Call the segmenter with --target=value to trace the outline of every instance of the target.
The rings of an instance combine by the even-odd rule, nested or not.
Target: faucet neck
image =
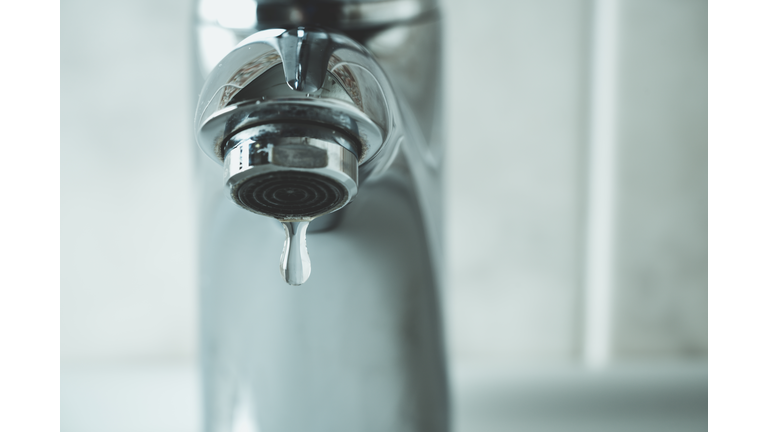
[[[261,0],[241,0],[237,2],[239,10],[234,10],[231,2],[221,2],[217,0],[201,0],[199,4],[198,15],[201,22],[215,23],[224,28],[249,34],[259,30],[278,27],[286,28],[310,25],[318,25],[341,30],[355,30],[387,26],[415,20],[436,13],[437,9],[437,0]]]

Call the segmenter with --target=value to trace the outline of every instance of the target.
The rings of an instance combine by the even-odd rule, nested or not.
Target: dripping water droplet
[[[307,249],[306,240],[306,232],[310,221],[301,221],[297,222],[285,221],[281,221],[285,230],[286,237],[280,263],[280,270],[283,277],[288,284],[296,286],[303,284],[307,281],[311,271],[311,265]]]

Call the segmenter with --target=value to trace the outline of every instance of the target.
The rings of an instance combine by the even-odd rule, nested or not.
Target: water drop
[[[285,230],[286,237],[280,263],[280,270],[283,277],[288,284],[296,286],[300,285],[307,281],[311,271],[311,265],[307,249],[306,240],[306,232],[310,221],[301,221],[297,222],[287,221],[281,221]]]

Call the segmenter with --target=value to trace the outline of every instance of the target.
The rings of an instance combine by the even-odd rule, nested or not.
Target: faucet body
[[[289,69],[298,70],[278,45],[281,39],[308,31],[311,37],[330,38],[359,54],[385,96],[377,109],[388,112],[378,153],[367,155],[348,146],[360,163],[355,199],[312,220],[306,240],[312,259],[312,276],[300,287],[287,286],[276,269],[284,231],[274,219],[247,211],[233,201],[235,181],[222,185],[222,168],[199,152],[196,161],[199,187],[201,364],[203,369],[204,421],[206,432],[241,431],[350,431],[448,431],[448,393],[441,316],[442,218],[442,163],[440,26],[433,1],[391,0],[383,2],[229,1],[200,0],[196,28],[196,89],[204,88],[200,105],[208,106],[210,95],[205,93],[217,68],[226,68],[234,52],[261,49],[272,42],[281,56],[274,67],[282,69],[294,103],[323,105],[318,93],[298,91],[289,79]],[[218,140],[228,154],[220,153],[221,164],[245,141]],[[252,117],[263,118],[264,106],[278,102],[262,98],[258,107],[253,99],[238,102],[262,110]],[[196,118],[199,144],[204,122],[210,117],[199,109]],[[220,112],[235,112],[245,105],[223,105]],[[291,124],[302,123],[302,116],[291,118]],[[229,160],[227,176],[236,163]],[[230,116],[220,124],[233,124]],[[237,3],[243,11],[230,10]],[[314,91],[323,83],[315,80]]]

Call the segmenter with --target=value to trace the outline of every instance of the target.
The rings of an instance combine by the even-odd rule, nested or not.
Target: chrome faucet
[[[199,0],[196,30],[196,80],[200,93],[195,118],[196,141],[208,158],[198,157],[200,198],[201,346],[206,431],[298,431],[448,431],[448,394],[441,319],[442,235],[441,179],[442,163],[440,28],[435,0],[340,1]]]

